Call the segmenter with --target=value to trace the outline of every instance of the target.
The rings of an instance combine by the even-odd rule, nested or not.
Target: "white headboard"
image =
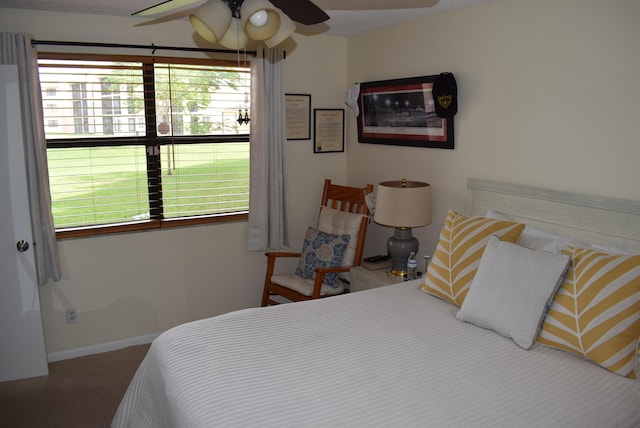
[[[531,187],[469,178],[467,184],[467,213],[471,215],[483,215],[488,208],[514,220],[532,225],[544,230],[564,236],[576,238],[586,243],[618,248],[633,253],[640,253],[640,202],[599,196]]]

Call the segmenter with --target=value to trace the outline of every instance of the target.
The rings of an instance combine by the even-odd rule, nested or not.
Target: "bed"
[[[611,254],[611,258],[637,261],[632,254],[640,254],[640,203],[630,201],[469,179],[466,219],[517,223],[520,236],[526,227],[530,240],[547,237],[546,244],[566,241],[573,251],[550,298],[546,300],[533,343],[526,349],[508,333],[459,318],[464,308],[470,313],[485,275],[491,274],[487,267],[488,244],[461,306],[425,289],[430,277],[332,298],[239,311],[178,326],[157,337],[135,375],[113,419],[112,427],[247,427],[251,426],[302,427],[636,427],[640,426],[640,380],[633,378],[638,373],[638,337],[626,344],[624,363],[595,361],[599,356],[576,354],[553,345],[553,333],[540,343],[549,318],[559,317],[556,305],[569,274],[577,284],[578,261],[572,269],[578,244],[584,251]],[[637,331],[640,287],[634,278],[631,287],[636,287],[625,300],[629,307],[624,316],[633,335]],[[430,270],[438,271],[436,254]]]

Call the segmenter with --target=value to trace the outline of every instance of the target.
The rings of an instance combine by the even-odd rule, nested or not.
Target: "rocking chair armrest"
[[[276,262],[279,258],[289,258],[300,257],[301,253],[299,252],[290,252],[274,251],[270,251],[265,253],[267,257],[267,262],[266,281],[269,281],[274,272],[275,268]]]
[[[301,252],[286,252],[270,251],[272,252],[267,252],[264,254],[268,257],[299,257],[301,254]]]
[[[312,293],[312,298],[316,299],[320,297],[321,292],[321,288],[324,281],[325,275],[329,273],[334,273],[349,272],[351,266],[347,266],[345,267],[315,267],[314,270],[315,274],[314,287]]]
[[[314,270],[317,274],[323,273],[321,274],[334,273],[349,272],[351,268],[351,266],[346,266],[344,267],[315,267]]]

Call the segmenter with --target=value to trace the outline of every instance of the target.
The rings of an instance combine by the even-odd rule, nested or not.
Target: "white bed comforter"
[[[640,380],[625,379],[578,357],[535,344],[528,352],[494,332],[455,319],[456,308],[416,289],[420,280],[327,299],[265,308],[248,309],[178,326],[158,337],[135,375],[113,421],[113,427],[530,427],[640,427]]]

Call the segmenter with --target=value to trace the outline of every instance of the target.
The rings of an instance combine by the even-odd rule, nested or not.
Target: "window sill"
[[[165,220],[152,220],[140,222],[112,225],[86,227],[82,228],[66,229],[56,231],[56,239],[61,240],[75,238],[137,232],[170,228],[195,226],[200,225],[246,221],[248,220],[248,211],[242,213],[228,214]]]

